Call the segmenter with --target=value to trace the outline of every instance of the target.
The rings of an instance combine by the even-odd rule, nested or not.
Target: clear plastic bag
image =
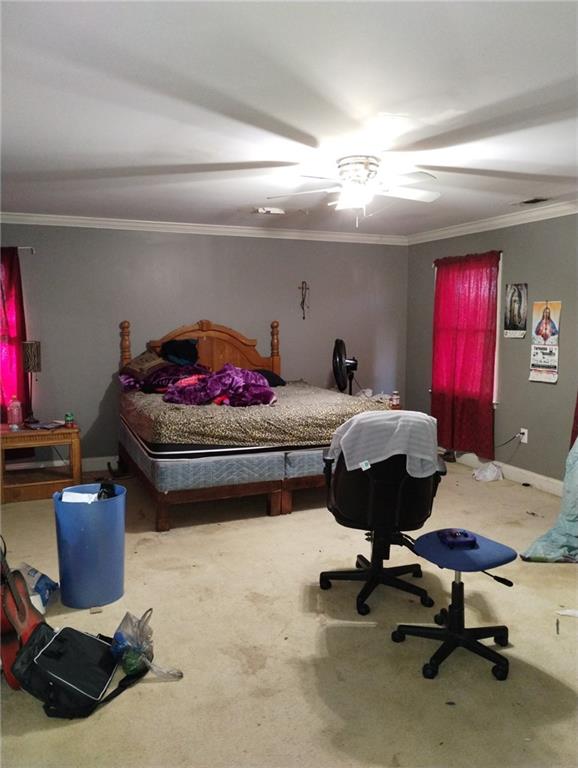
[[[120,660],[123,670],[128,675],[141,671],[145,667],[162,680],[180,680],[183,676],[182,671],[172,668],[164,669],[153,663],[153,650],[152,629],[149,624],[152,614],[152,608],[148,608],[140,619],[131,613],[127,612],[114,634],[111,649],[114,656]]]
[[[501,468],[495,463],[491,462],[491,463],[484,464],[474,471],[472,474],[475,479],[479,481],[487,481],[489,482],[503,479],[503,474]]]

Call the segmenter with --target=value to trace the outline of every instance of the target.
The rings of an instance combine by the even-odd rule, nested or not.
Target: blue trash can
[[[126,489],[122,486],[114,484],[115,496],[107,499],[97,500],[91,503],[62,501],[62,491],[53,494],[55,513],[61,597],[62,604],[74,608],[88,608],[112,603],[120,598],[124,591],[125,508]],[[84,484],[63,489],[75,493],[98,493],[101,484]]]

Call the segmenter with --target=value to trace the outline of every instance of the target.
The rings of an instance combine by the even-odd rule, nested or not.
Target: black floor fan
[[[342,393],[348,387],[349,395],[352,395],[352,385],[354,374],[358,367],[358,362],[355,357],[347,358],[345,343],[342,339],[336,339],[333,350],[332,362],[334,378],[338,388]]]

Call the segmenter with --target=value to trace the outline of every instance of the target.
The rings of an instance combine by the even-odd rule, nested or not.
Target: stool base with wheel
[[[479,641],[486,638],[492,638],[496,644],[503,647],[508,645],[508,629],[505,625],[470,628],[465,628],[464,587],[461,576],[463,571],[482,571],[509,563],[517,557],[515,550],[479,535],[456,529],[447,529],[426,534],[417,539],[415,545],[415,553],[443,568],[453,568],[455,573],[452,585],[451,603],[448,609],[443,609],[434,617],[437,627],[400,624],[392,634],[393,642],[403,642],[407,636],[416,636],[441,641],[441,645],[422,669],[424,677],[432,679],[437,676],[440,664],[457,648],[461,647],[493,662],[492,673],[497,680],[506,680],[509,670],[509,663],[507,658]],[[452,536],[468,538],[468,546],[452,546]],[[513,586],[509,580],[487,574],[502,584]]]

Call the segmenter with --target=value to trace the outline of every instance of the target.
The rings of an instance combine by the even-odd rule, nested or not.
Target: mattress
[[[130,429],[125,422],[121,421],[119,438],[122,445],[143,473],[153,484],[157,490],[164,492],[180,490],[207,488],[230,485],[276,481],[321,475],[324,467],[323,460],[324,449],[318,448],[291,450],[279,450],[273,447],[257,453],[247,452],[232,454],[190,452],[175,459],[171,457],[159,458],[150,453],[147,447]]]
[[[309,385],[304,382],[290,382],[284,387],[276,387],[277,403],[269,406],[232,407],[213,405],[194,406],[165,403],[161,395],[138,392],[122,393],[120,406],[122,420],[134,435],[146,446],[149,453],[176,457],[185,452],[210,452],[216,450],[239,453],[240,449],[253,452],[266,452],[272,448],[282,449],[292,447],[304,448],[328,445],[334,432],[342,423],[358,413],[369,410],[386,410],[388,405],[376,398],[355,397]]]
[[[142,444],[125,423],[121,421],[119,439],[129,455],[158,491],[165,492],[218,487],[223,486],[282,481],[285,476],[285,452],[274,450],[264,454],[245,454],[229,456],[213,456],[195,457],[194,462],[189,458],[176,459],[172,458],[160,459],[151,457]],[[320,466],[318,474],[323,470]]]

